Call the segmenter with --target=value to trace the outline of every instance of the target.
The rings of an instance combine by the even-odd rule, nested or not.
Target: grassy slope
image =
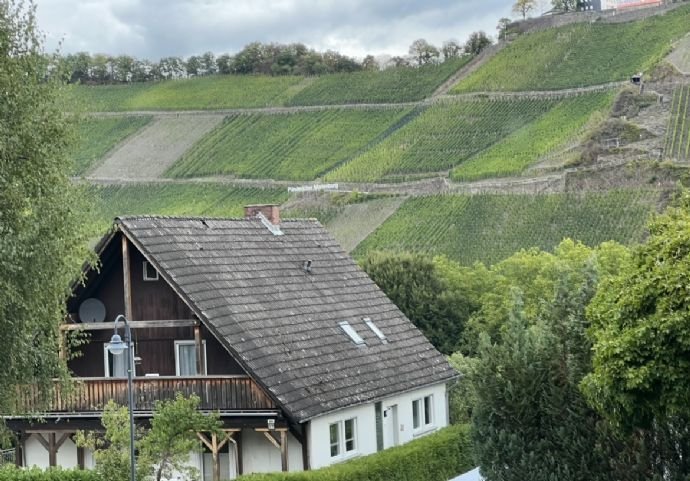
[[[512,101],[463,101],[437,104],[431,107],[372,149],[327,175],[326,179],[338,181],[374,181],[409,174],[436,172],[450,169],[497,142],[526,124],[538,118],[554,105],[554,101],[516,100]]]
[[[296,95],[289,101],[289,105],[325,105],[359,103],[388,103],[420,100],[431,95],[438,87],[454,73],[472,59],[468,56],[445,62],[438,66],[426,66],[419,68],[392,68],[382,71],[370,71],[329,75],[320,77]]]
[[[151,214],[184,216],[191,215],[214,217],[241,217],[243,213],[243,206],[247,204],[280,203],[287,201],[287,192],[283,189],[236,188],[220,184],[150,184],[96,186],[90,187],[98,201],[96,207],[99,217],[108,223],[117,215],[140,215]]]
[[[302,81],[302,77],[232,76],[218,76],[201,78],[108,86],[72,86],[71,93],[75,103],[87,111],[173,110],[206,110],[230,108],[251,108],[283,105],[290,94],[291,88]]]
[[[564,100],[536,121],[520,129],[485,151],[458,166],[452,173],[452,179],[460,181],[467,181],[518,174],[540,158],[578,138],[593,117],[603,118],[602,113],[609,110],[614,98],[614,93],[599,93],[585,95]]]
[[[639,191],[613,191],[605,193],[539,195],[519,195],[435,196],[409,199],[377,230],[356,248],[355,255],[361,255],[370,250],[409,250],[445,255],[467,265],[480,261],[491,264],[504,259],[520,249],[534,247],[550,250],[564,238],[569,237],[591,245],[612,239],[627,244],[643,240],[646,223],[659,198],[658,191]]]
[[[72,155],[75,163],[74,174],[80,175],[85,173],[101,159],[115,146],[150,122],[153,117],[147,116],[132,116],[128,117],[96,118],[86,118],[78,124],[78,132],[79,140],[75,151]]]
[[[266,178],[296,180],[312,180],[335,165],[354,156],[403,118],[411,109],[364,110],[332,110],[281,115],[268,115],[258,114],[229,117],[223,124],[201,140],[168,171],[168,175],[174,177],[187,177],[226,174],[247,178]]]
[[[685,6],[664,15],[651,17],[640,21],[619,24],[589,23],[576,24],[542,31],[520,37],[493,58],[485,65],[456,86],[450,93],[488,91],[555,90],[625,80],[638,71],[647,69],[667,53],[672,40],[680,38],[690,30],[690,6]]]

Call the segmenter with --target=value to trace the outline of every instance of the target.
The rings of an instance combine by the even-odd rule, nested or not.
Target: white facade
[[[357,457],[377,452],[376,402],[340,410],[311,420],[308,427],[308,439],[311,469],[315,469]],[[403,444],[448,425],[446,384],[440,384],[383,399],[381,405],[383,413],[382,430],[384,448]],[[425,398],[430,399],[431,420],[428,424],[424,422],[424,413],[417,417],[419,426],[414,428],[413,402],[418,401],[417,405],[423,410]],[[347,451],[342,433],[345,421],[354,420],[354,449]],[[339,438],[339,453],[332,457],[331,428],[332,424],[338,424]]]

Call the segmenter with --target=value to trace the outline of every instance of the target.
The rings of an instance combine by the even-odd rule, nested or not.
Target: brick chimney
[[[257,216],[257,214],[262,213],[271,224],[276,225],[280,225],[280,212],[279,205],[275,204],[267,204],[263,205],[248,205],[244,207],[245,219],[251,219]]]

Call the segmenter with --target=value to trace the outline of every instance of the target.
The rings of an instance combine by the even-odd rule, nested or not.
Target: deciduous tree
[[[492,44],[492,42],[485,32],[482,31],[472,32],[464,47],[465,53],[473,55],[477,55],[483,50],[488,47]]]
[[[513,13],[521,15],[523,19],[527,18],[527,15],[536,8],[536,0],[516,0],[515,4],[514,4],[512,9]]]
[[[50,393],[52,377],[65,375],[66,369],[58,358],[58,327],[65,317],[65,303],[71,282],[79,278],[80,267],[88,255],[86,240],[91,223],[81,209],[83,193],[72,184],[69,177],[72,164],[68,156],[74,134],[70,118],[65,112],[62,95],[63,80],[56,68],[57,58],[43,51],[40,34],[36,30],[35,4],[16,0],[0,0],[0,209],[0,357],[0,412],[9,413],[16,411],[17,385],[31,383],[39,385],[44,394]]]

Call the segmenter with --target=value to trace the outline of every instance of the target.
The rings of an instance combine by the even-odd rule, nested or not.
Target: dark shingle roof
[[[316,220],[290,220],[281,222],[282,236],[273,235],[260,220],[176,218],[158,217],[125,217],[118,220],[122,230],[160,270],[163,276],[256,379],[272,393],[291,417],[299,423],[334,410],[451,379],[457,375],[445,359],[354,262]],[[365,340],[366,345],[356,347],[339,326],[340,321],[348,321]],[[384,344],[363,322],[364,317],[371,318],[390,341]],[[305,260],[312,260],[311,274],[302,269]]]

